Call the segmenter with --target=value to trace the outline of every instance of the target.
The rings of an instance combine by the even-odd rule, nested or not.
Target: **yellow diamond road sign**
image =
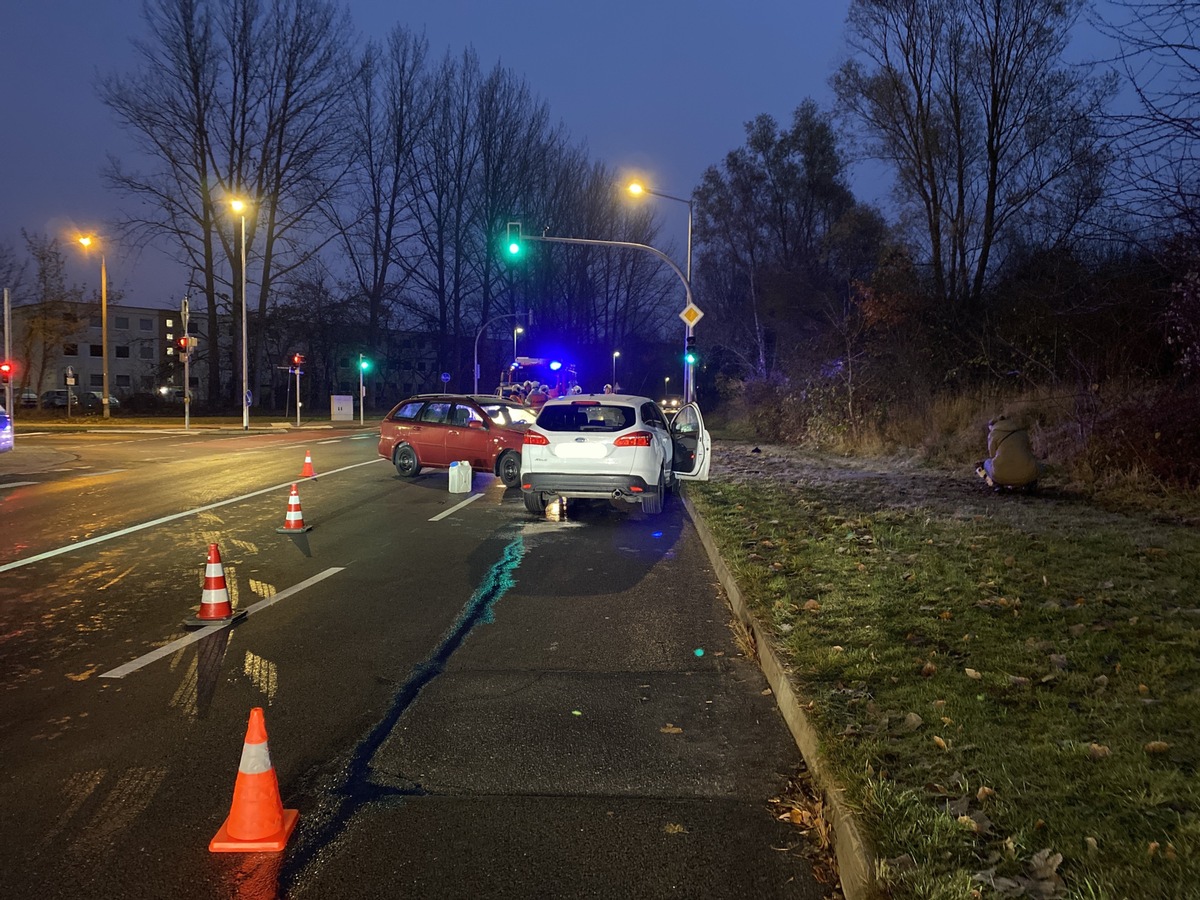
[[[698,307],[693,304],[689,303],[678,316],[690,327],[694,327],[698,321],[702,318],[704,314]]]

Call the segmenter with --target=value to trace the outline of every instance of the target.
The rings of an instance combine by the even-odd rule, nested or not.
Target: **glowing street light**
[[[636,181],[629,184],[627,188],[630,194],[636,197],[646,194],[683,203],[688,207],[687,249],[686,264],[686,278],[689,294],[692,270],[692,240],[694,209],[694,201],[653,190]],[[691,402],[694,398],[694,377],[691,370],[692,366],[685,366],[684,375],[684,402]],[[693,335],[692,325],[687,324],[685,334],[685,341]]]
[[[241,325],[241,377],[243,416],[243,429],[249,431],[249,415],[250,399],[248,381],[247,314],[246,279],[246,225],[245,210],[247,205],[242,199],[233,199],[230,203],[232,211],[240,216],[241,224],[240,254],[241,284],[241,304],[242,308]]]
[[[612,352],[612,381],[614,392],[616,391],[617,385],[616,368],[617,370],[617,360],[620,356],[620,350]]]
[[[105,254],[101,251],[101,323],[102,363],[102,413],[104,418],[110,418],[110,404],[107,313],[107,285],[106,262]],[[78,241],[86,250],[90,248],[94,241],[93,236],[79,236]]]
[[[513,336],[513,359],[516,360],[517,356],[517,336],[525,331],[523,326],[518,325],[514,327]]]

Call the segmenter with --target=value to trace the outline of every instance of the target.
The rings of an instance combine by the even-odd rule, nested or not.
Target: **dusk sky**
[[[592,157],[616,169],[635,168],[649,173],[657,190],[686,198],[706,168],[743,143],[745,121],[767,112],[783,123],[808,95],[826,107],[832,102],[828,79],[843,55],[846,0],[757,0],[736,4],[714,0],[610,0],[602,4],[541,0],[506,3],[477,0],[351,0],[348,5],[358,30],[381,38],[397,23],[426,33],[434,57],[473,45],[485,70],[498,61],[522,77],[578,141],[585,142]],[[124,201],[103,186],[100,174],[109,153],[135,168],[139,157],[95,92],[95,74],[131,70],[130,38],[144,33],[140,1],[44,0],[9,4],[4,17],[5,48],[0,55],[0,119],[5,125],[0,151],[4,188],[0,216],[0,241],[24,252],[20,229],[69,239],[79,229],[103,230],[105,221]],[[134,257],[127,248],[109,247],[107,258],[111,285],[129,292],[127,303],[172,307],[183,293],[187,273],[155,250]],[[853,183],[858,199],[886,205],[888,182],[868,166],[859,168]],[[687,212],[682,204],[659,200],[661,216],[681,259]],[[81,258],[68,272],[73,281],[94,289],[98,281],[97,265]]]

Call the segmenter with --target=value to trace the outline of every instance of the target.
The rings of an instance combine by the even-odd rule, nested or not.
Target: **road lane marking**
[[[89,472],[78,477],[97,477],[114,474],[126,471],[128,469],[121,468],[97,472]]]
[[[355,435],[348,438],[351,440],[373,440],[378,436],[375,434],[363,434],[361,435]]]
[[[427,520],[431,522],[437,521],[450,515],[469,504],[481,498],[484,495],[481,493],[476,493],[452,507]]]
[[[336,439],[321,441],[317,441],[318,445],[323,445],[340,443],[342,439],[338,438],[340,439]]]
[[[0,573],[59,556],[65,553],[125,536],[143,530],[246,500],[269,493],[286,489],[303,479],[297,477],[277,485],[203,506],[162,517],[151,521],[81,541],[62,547],[8,563],[0,565]],[[334,474],[383,461],[382,456],[372,460],[358,463],[321,473],[321,477],[328,477]]]
[[[226,627],[231,626],[231,621],[202,628],[99,676],[103,678],[122,678],[141,668]],[[332,567],[292,587],[280,592],[249,607],[245,611],[247,617],[308,588],[330,576],[344,570],[345,567]]]
[[[14,488],[24,486],[28,486],[40,484],[40,482],[24,481],[17,482],[5,483],[0,484],[0,489]]]

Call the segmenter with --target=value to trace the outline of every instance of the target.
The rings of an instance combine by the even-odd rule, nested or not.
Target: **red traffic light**
[[[180,349],[186,351],[189,345],[189,338],[186,336],[181,336],[177,342]]]
[[[292,357],[292,363],[297,366],[298,366],[304,363],[305,359],[304,355],[299,353],[295,353]]]
[[[0,361],[0,382],[7,384],[11,381],[11,378],[15,371],[15,365],[10,361],[6,360],[4,361]]]

